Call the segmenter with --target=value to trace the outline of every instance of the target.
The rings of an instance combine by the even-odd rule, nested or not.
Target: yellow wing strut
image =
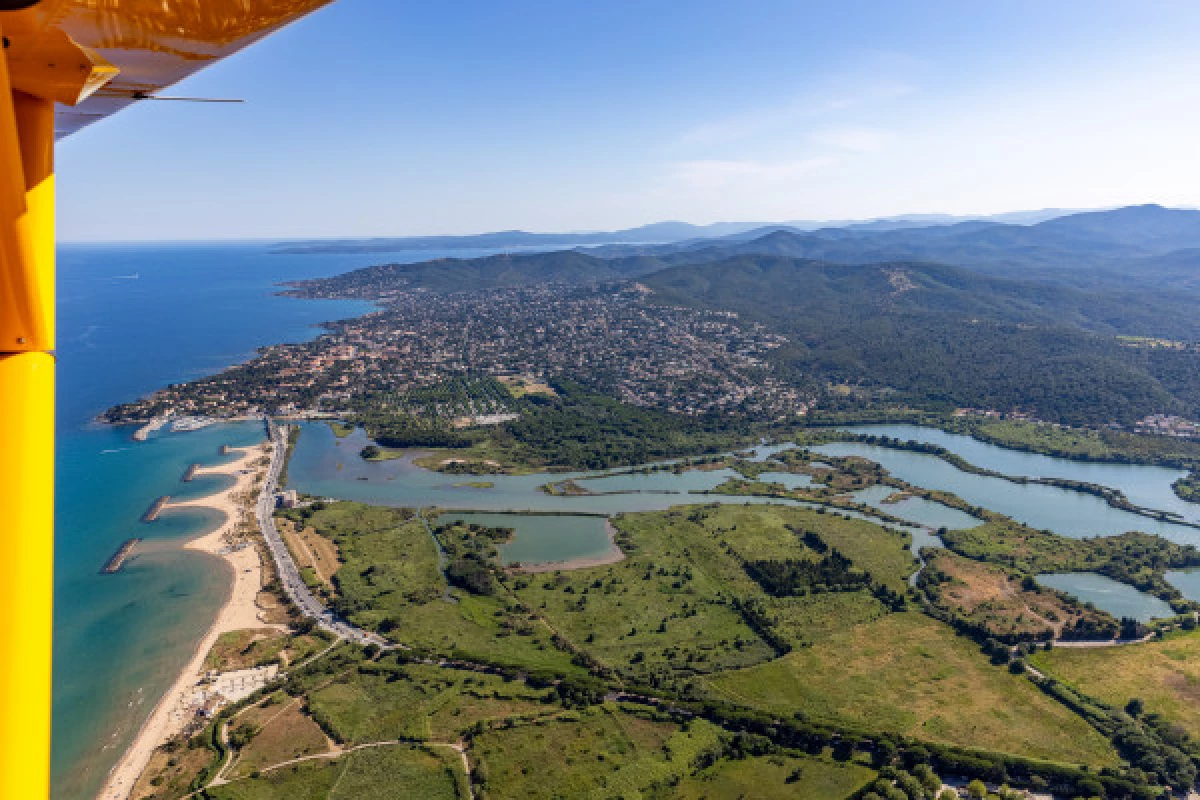
[[[54,141],[173,84],[329,2],[319,0],[0,0],[0,317],[0,800],[38,800],[49,796],[53,571],[55,323]]]
[[[54,103],[12,89],[5,57],[0,57],[0,242],[0,800],[49,796],[53,572],[54,403],[55,369],[54,353],[55,197],[53,162],[54,136]]]

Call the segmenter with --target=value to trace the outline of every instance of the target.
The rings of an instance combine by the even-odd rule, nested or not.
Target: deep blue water
[[[261,437],[260,425],[224,426],[132,443],[129,430],[95,425],[93,417],[111,404],[134,399],[167,383],[202,376],[251,357],[257,347],[276,342],[305,340],[318,333],[315,323],[362,314],[370,307],[358,302],[297,300],[273,296],[278,281],[334,274],[384,260],[379,256],[290,256],[269,254],[264,244],[63,246],[59,254],[59,321],[58,464],[53,797],[91,798],[164,689],[172,682],[219,607],[229,584],[223,563],[177,546],[217,522],[201,513],[171,513],[149,526],[137,520],[158,495],[200,495],[220,486],[219,479],[181,485],[179,478],[190,462],[216,463],[218,445],[253,442]],[[150,538],[152,546],[115,576],[98,575],[99,568],[123,540],[134,535]],[[386,260],[419,260],[445,254],[424,252],[419,254],[388,254]]]

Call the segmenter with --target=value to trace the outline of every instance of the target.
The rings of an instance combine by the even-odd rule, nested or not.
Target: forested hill
[[[1200,211],[1141,206],[1106,211],[1074,214],[1027,226],[968,220],[956,224],[880,231],[840,228],[803,231],[776,226],[734,236],[651,247],[607,247],[590,251],[607,257],[651,256],[673,264],[706,262],[743,254],[766,254],[856,264],[903,260],[926,261],[950,264],[986,274],[1021,279],[1033,279],[1081,287],[1200,292],[1200,272],[1196,269],[1200,235]]]
[[[699,300],[707,307],[736,309],[779,324],[800,313],[812,319],[862,319],[884,311],[948,314],[1015,324],[1079,328],[1100,335],[1153,336],[1200,342],[1200,315],[1195,314],[1196,298],[1160,293],[1108,290],[1086,290],[1039,282],[998,278],[943,264],[903,261],[862,264],[843,264],[773,255],[746,254],[709,262],[685,263],[645,277],[642,281],[659,290],[662,296],[686,306]]]
[[[655,302],[735,311],[788,335],[793,344],[776,352],[777,364],[796,381],[867,386],[894,400],[924,407],[976,406],[1005,409],[1025,408],[1046,419],[1074,423],[1129,422],[1151,412],[1176,411],[1193,415],[1200,411],[1200,357],[1195,352],[1125,347],[1113,337],[1089,332],[1109,326],[1121,303],[1083,292],[988,278],[941,265],[898,263],[852,266],[768,256],[739,256],[714,263],[675,267],[641,279],[655,291]],[[1154,309],[1143,306],[1138,315],[1149,315]]]
[[[422,289],[433,291],[457,291],[508,288],[549,283],[572,285],[629,279],[660,269],[665,265],[657,259],[639,256],[617,259],[606,259],[571,250],[542,253],[504,254],[472,259],[440,259],[411,264],[387,264],[363,268],[329,278],[290,283],[288,294],[309,297],[357,297],[377,299],[399,291]]]

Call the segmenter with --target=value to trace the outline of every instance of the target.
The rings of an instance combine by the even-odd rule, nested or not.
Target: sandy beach
[[[195,500],[170,502],[167,508],[202,507],[216,509],[225,514],[225,520],[219,528],[186,544],[185,549],[202,551],[224,560],[232,569],[232,584],[225,602],[179,677],[160,700],[121,759],[110,773],[105,786],[97,797],[103,800],[126,800],[157,747],[184,729],[195,714],[190,701],[203,676],[203,667],[207,654],[221,634],[241,629],[277,627],[266,622],[255,600],[263,584],[263,571],[258,549],[251,543],[241,542],[231,547],[245,501],[255,487],[256,479],[266,468],[254,465],[268,453],[262,445],[239,449],[240,456],[229,464],[198,469],[196,475],[221,474],[235,476],[235,484],[226,490]]]

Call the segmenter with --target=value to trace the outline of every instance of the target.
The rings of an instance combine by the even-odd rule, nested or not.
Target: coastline
[[[256,598],[263,585],[263,567],[259,550],[252,541],[234,543],[242,510],[249,510],[244,501],[266,468],[253,465],[267,453],[262,444],[250,447],[236,448],[243,455],[228,464],[198,468],[197,474],[218,474],[235,476],[234,485],[211,495],[191,500],[170,502],[166,508],[201,507],[220,511],[226,518],[217,528],[187,542],[183,549],[203,552],[224,562],[232,574],[228,592],[212,623],[195,647],[191,657],[177,678],[159,700],[120,759],[107,776],[104,786],[97,795],[98,800],[127,800],[157,748],[184,729],[195,713],[189,701],[204,675],[204,664],[209,652],[221,634],[242,629],[278,627],[264,622]]]

